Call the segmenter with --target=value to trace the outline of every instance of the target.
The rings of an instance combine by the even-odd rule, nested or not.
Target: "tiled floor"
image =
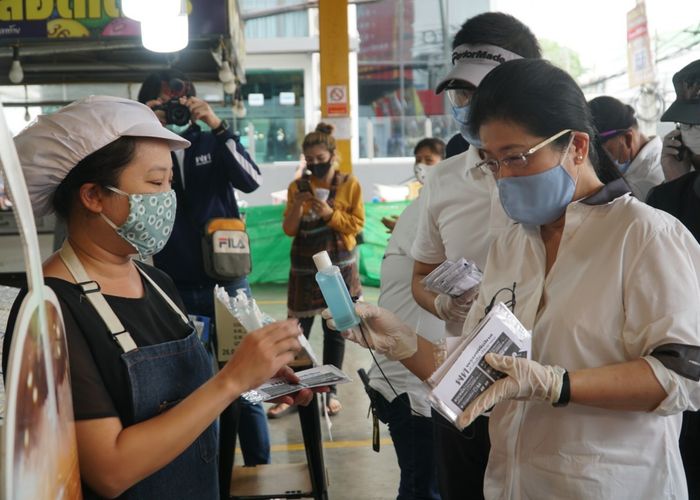
[[[381,449],[379,453],[373,451],[371,445],[371,420],[367,416],[369,402],[357,374],[357,369],[362,368],[368,369],[371,364],[370,352],[354,344],[347,343],[343,371],[352,378],[354,382],[337,387],[344,410],[332,418],[332,442],[323,420],[324,454],[329,477],[329,497],[334,500],[389,500],[397,497],[399,473],[395,455],[387,427],[381,425]],[[295,412],[282,418],[269,421],[272,446],[272,463],[305,462],[305,457],[298,417]],[[253,285],[253,292],[262,310],[279,319],[286,317],[286,285]],[[320,354],[322,350],[322,330],[318,319],[314,325],[310,340],[315,351]],[[373,288],[364,288],[365,300],[376,303],[378,290]],[[242,463],[241,457],[237,454],[236,463]]]

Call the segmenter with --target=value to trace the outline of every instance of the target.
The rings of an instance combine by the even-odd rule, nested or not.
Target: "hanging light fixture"
[[[243,101],[242,94],[240,86],[238,86],[235,92],[233,99],[233,103],[232,110],[235,117],[240,119],[246,117],[247,111],[245,105]]]
[[[146,20],[157,18],[169,18],[178,15],[181,11],[181,0],[122,0],[121,3],[122,12],[124,16],[142,22]]]
[[[142,44],[147,49],[156,52],[166,53],[169,52],[176,52],[183,49],[188,45],[189,39],[189,30],[187,8],[187,0],[160,0],[162,1],[175,2],[177,5],[176,13],[166,16],[159,12],[158,16],[149,17],[141,21]]]
[[[182,14],[173,17],[165,18],[148,19],[141,22],[142,43],[145,48],[152,51],[161,53],[170,52],[176,52],[183,49],[188,45],[189,39],[188,15]]]
[[[12,47],[13,51],[12,63],[11,64],[9,74],[8,76],[11,83],[16,84],[22,83],[24,75],[22,67],[19,58],[19,46],[16,45]]]
[[[235,93],[238,87],[237,83],[234,79],[224,83],[223,88],[225,93],[230,94],[232,94],[231,95]]]
[[[219,70],[218,75],[220,82],[226,83],[234,81],[235,77],[234,73],[231,69],[229,62],[225,60],[222,64]],[[227,93],[233,93],[232,91]],[[234,89],[235,91],[235,86]]]

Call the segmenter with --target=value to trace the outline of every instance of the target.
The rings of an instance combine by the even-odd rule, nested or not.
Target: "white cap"
[[[52,199],[57,187],[74,167],[82,160],[89,155],[123,136],[163,139],[167,141],[171,150],[188,148],[191,143],[164,127],[150,108],[136,101],[110,96],[90,96],[74,102],[49,115],[42,115],[18,134],[14,139],[34,212],[39,217],[53,212]]]
[[[453,66],[451,70],[440,82],[436,88],[435,93],[440,94],[444,89],[448,87],[453,80],[458,80],[466,82],[476,87],[478,87],[482,79],[493,69],[504,62],[516,59],[522,59],[519,55],[497,46],[484,44],[480,45],[463,44],[454,48],[452,54],[452,62]]]
[[[329,255],[327,251],[322,251],[313,255],[313,259],[316,266],[319,271],[321,271],[330,267],[333,265]]]

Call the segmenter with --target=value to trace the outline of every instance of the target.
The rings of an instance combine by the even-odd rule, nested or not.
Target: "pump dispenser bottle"
[[[324,298],[330,310],[337,328],[340,331],[345,331],[359,324],[360,320],[355,312],[354,305],[340,271],[339,267],[333,265],[327,252],[323,251],[313,255],[313,259],[318,271],[315,277],[318,283]]]

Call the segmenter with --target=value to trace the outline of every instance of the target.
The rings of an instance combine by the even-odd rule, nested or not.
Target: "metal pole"
[[[399,74],[400,83],[399,94],[401,137],[400,146],[401,144],[401,156],[405,155],[406,130],[405,129],[405,96],[404,59],[403,49],[404,45],[404,0],[399,0],[398,9],[399,35],[398,46],[399,66],[400,76]]]
[[[256,161],[255,142],[255,128],[252,122],[249,123],[246,129],[248,140],[248,149],[247,147],[248,152],[254,161]]]
[[[443,58],[442,58],[444,69],[442,74],[446,74],[449,70],[448,60],[449,62],[451,57],[451,52],[449,36],[449,29],[447,9],[449,7],[444,3],[448,0],[438,0],[440,11],[442,30],[443,52]],[[447,92],[443,92],[443,100],[444,112],[447,112],[451,104],[447,95]]]
[[[366,157],[370,160],[374,158],[374,126],[370,116],[367,120],[366,131]]]

